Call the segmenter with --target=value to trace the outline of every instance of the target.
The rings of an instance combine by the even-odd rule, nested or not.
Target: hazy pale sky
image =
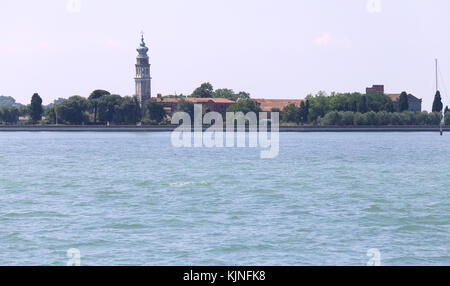
[[[210,81],[215,88],[231,88],[237,91],[249,91],[254,98],[303,98],[308,94],[323,90],[327,92],[365,91],[365,87],[383,83],[388,93],[407,91],[424,100],[424,108],[430,111],[434,93],[434,59],[439,58],[443,81],[448,87],[442,86],[444,104],[449,105],[446,89],[450,89],[450,0],[382,0],[368,7],[368,0],[172,0],[37,0],[0,0],[0,95],[13,96],[18,102],[28,103],[33,93],[38,92],[47,104],[60,97],[75,95],[88,96],[92,90],[100,88],[122,95],[132,95],[134,91],[135,58],[141,30],[145,31],[145,37],[150,49],[153,94],[189,93],[203,82]]]

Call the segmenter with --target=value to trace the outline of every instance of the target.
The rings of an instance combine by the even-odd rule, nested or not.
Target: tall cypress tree
[[[42,100],[38,93],[34,93],[31,99],[30,112],[31,121],[34,123],[36,123],[41,120],[43,111],[42,102]]]
[[[358,103],[356,100],[354,102],[353,100],[352,109],[351,111],[356,112],[358,111]]]
[[[360,113],[364,113],[368,112],[368,110],[367,99],[365,95],[363,95],[363,97],[362,95],[359,103],[358,110]]]
[[[299,121],[303,123],[306,122],[305,118],[306,110],[306,106],[304,101],[301,101],[299,109]]]
[[[308,122],[308,118],[309,114],[310,103],[309,99],[307,99],[305,105],[305,122]]]
[[[402,92],[398,101],[398,108],[400,112],[407,111],[409,109],[408,96],[406,92]]]
[[[386,104],[385,108],[387,112],[392,112],[396,111],[394,109],[394,105],[392,101],[391,100]]]
[[[443,105],[440,93],[440,91],[437,91],[435,95],[434,102],[433,100],[432,112],[441,112],[443,108]]]

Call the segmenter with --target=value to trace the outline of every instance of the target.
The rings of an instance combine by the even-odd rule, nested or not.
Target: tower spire
[[[148,48],[145,43],[144,38],[144,34],[141,30],[141,42],[137,50],[138,54],[136,64],[136,74],[135,81],[136,95],[138,99],[139,103],[141,107],[142,114],[144,114],[144,105],[145,101],[151,98],[151,85],[150,66],[148,52]]]

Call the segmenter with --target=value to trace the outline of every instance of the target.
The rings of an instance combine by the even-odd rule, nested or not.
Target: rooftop
[[[389,96],[393,102],[397,101],[400,97],[401,93],[397,93],[393,94],[387,94],[388,98]],[[412,99],[418,100],[422,100],[418,98],[411,94],[408,94],[408,97],[412,97]]]
[[[291,104],[295,104],[298,108],[299,107],[301,102],[305,100],[301,99],[254,99],[260,106],[263,111],[270,111],[275,108],[279,109],[280,110],[284,109],[285,107]]]
[[[397,94],[387,94],[388,98],[389,96],[393,102],[397,101],[400,97],[401,94],[399,93],[395,93]]]
[[[162,97],[161,102],[170,103],[176,103],[180,100],[183,99],[190,102],[195,103],[209,103],[207,102],[219,103],[234,104],[235,102],[231,100],[223,98],[198,98],[185,97],[181,98],[163,98]]]

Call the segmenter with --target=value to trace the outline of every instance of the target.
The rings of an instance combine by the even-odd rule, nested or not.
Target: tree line
[[[250,95],[248,92],[242,91],[236,93],[232,89],[224,88],[214,90],[214,88],[212,84],[208,82],[203,83],[190,94],[186,96],[182,94],[178,95],[167,95],[163,97],[170,98],[184,98],[188,97],[195,98],[225,98],[233,101],[237,101],[243,99],[250,99]]]
[[[323,92],[314,95],[309,95],[297,106],[293,104],[287,106],[282,110],[273,109],[274,112],[280,112],[281,123],[306,124],[337,125],[432,125],[439,124],[443,105],[439,90],[434,98],[432,113],[423,112],[415,113],[408,111],[408,96],[407,92],[402,92],[396,105],[392,102],[391,98],[384,94],[336,93],[329,95]],[[165,124],[170,124],[163,104],[155,99],[148,100],[144,106],[145,113],[143,115],[137,98],[128,96],[124,97],[99,89],[94,91],[86,98],[77,95],[64,99],[59,99],[46,106],[42,106],[42,100],[38,93],[33,94],[30,105],[17,107],[13,98],[2,97],[4,102],[8,102],[7,106],[0,108],[0,124],[13,124],[17,123],[19,116],[29,116],[28,124],[59,124],[82,125],[96,124],[109,125],[134,125],[139,122],[150,125]],[[214,90],[210,83],[203,83],[200,87],[196,88],[189,97],[213,98],[215,97],[226,98],[237,102],[226,111],[246,113],[252,111],[258,114],[261,110],[260,106],[245,92],[236,93],[230,89],[220,89]],[[187,96],[179,95],[170,95],[166,97],[176,97],[180,99],[177,105],[179,111],[187,112],[193,118],[194,103],[184,100]],[[445,123],[450,125],[449,118],[448,107],[445,107]],[[204,113],[210,110],[204,109]]]
[[[370,125],[372,126],[401,125],[439,125],[442,117],[441,113],[437,112],[413,112],[409,111],[388,113],[384,111],[376,112],[371,111],[367,113],[352,112],[346,111],[333,111],[328,113],[323,117],[321,117],[318,121],[320,125],[331,126],[335,125],[338,126],[347,126],[351,125],[358,126]],[[445,123],[450,126],[450,113],[445,113]]]
[[[9,106],[0,109],[0,122],[4,124],[16,124],[20,116],[29,117],[29,120],[24,124],[64,124],[77,125],[100,124],[135,124],[141,121],[141,111],[136,97],[123,97],[119,95],[110,94],[107,90],[96,90],[87,98],[78,95],[72,96],[67,99],[59,99],[47,106],[42,106],[42,99],[38,93],[33,94],[29,105],[19,107]]]
[[[42,99],[38,93],[33,94],[30,104],[18,107],[11,105],[16,102],[13,98],[1,97],[2,101],[8,103],[8,105],[0,109],[0,123],[5,124],[14,124],[18,122],[19,116],[30,117],[26,124],[51,124],[84,125],[96,124],[109,125],[134,125],[140,122],[151,125],[164,124],[170,124],[163,104],[154,98],[149,100],[144,103],[144,113],[142,113],[140,105],[136,97],[127,96],[123,97],[119,95],[113,94],[105,90],[99,89],[93,91],[88,98],[77,95],[64,99],[60,98],[47,106],[42,106]],[[239,100],[244,100],[241,104],[250,99],[250,95],[245,92],[240,92],[236,93],[231,89],[220,89],[214,90],[213,86],[209,83],[203,83],[188,96],[178,95],[170,95],[164,97],[173,97],[180,98],[180,102],[178,105],[178,111],[185,111],[193,115],[193,104],[182,99],[187,97],[216,98],[226,98],[234,101]]]
[[[408,92],[402,92],[396,104],[387,95],[376,93],[369,94],[351,93],[332,93],[330,96],[323,92],[320,92],[314,96],[309,94],[299,106],[292,104],[281,110],[281,120],[283,123],[306,124],[337,125],[435,125],[440,123],[443,106],[439,91],[437,91],[434,102],[432,113],[422,112],[415,113],[408,111],[409,107],[408,102]],[[449,120],[448,107],[445,108],[446,119],[446,124],[450,124]]]

